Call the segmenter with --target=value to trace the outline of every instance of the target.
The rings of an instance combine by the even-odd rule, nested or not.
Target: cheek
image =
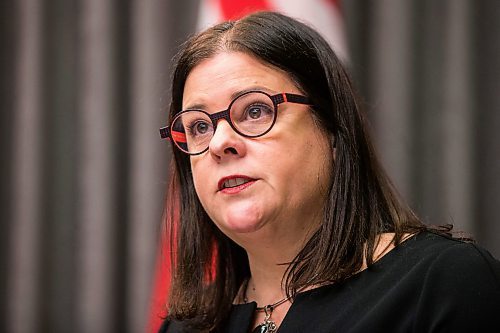
[[[308,192],[323,197],[329,187],[331,180],[331,171],[333,167],[333,150],[331,149],[326,136],[320,135],[313,135],[304,141],[303,145],[297,150],[303,153],[296,156],[300,170],[298,170],[302,177],[302,181],[300,185]]]
[[[316,155],[313,151],[313,143],[304,140],[294,141],[290,141],[288,145],[277,147],[269,152],[269,154],[261,154],[260,156],[264,170],[274,179],[273,184],[280,193],[284,196],[283,200],[290,200],[293,198],[302,197],[304,191],[310,192],[310,187],[315,186],[318,178],[317,176]]]
[[[315,167],[316,173],[315,175],[318,186],[318,191],[322,197],[326,195],[330,187],[333,180],[332,172],[334,165],[334,149],[330,146],[329,141],[325,139],[322,146],[319,146],[317,150],[318,154],[317,160],[315,161],[316,169]]]
[[[191,158],[191,167],[194,186],[197,194],[201,202],[202,201],[203,203],[205,197],[204,192],[204,188],[205,190],[206,186],[203,186],[204,182],[204,180],[206,180],[208,176],[205,171],[208,168],[203,168],[202,164],[200,160],[196,158]]]

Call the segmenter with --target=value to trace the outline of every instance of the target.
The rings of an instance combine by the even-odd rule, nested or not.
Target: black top
[[[279,328],[277,333],[309,332],[500,332],[500,262],[496,260],[485,250],[475,245],[454,240],[427,232],[424,232],[407,240],[392,250],[369,268],[357,274],[340,284],[324,286],[297,294],[295,299]],[[244,333],[250,332],[256,302],[234,306],[223,332]],[[195,332],[191,329],[185,328],[182,322],[170,321],[166,320],[159,332],[163,333]]]

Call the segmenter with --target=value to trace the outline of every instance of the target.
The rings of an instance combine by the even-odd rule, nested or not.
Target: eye
[[[190,124],[188,128],[189,130],[189,132],[192,136],[203,135],[210,131],[210,126],[207,122],[202,120],[198,120]]]
[[[198,122],[195,127],[197,132],[201,134],[203,134],[207,132],[208,130],[208,124],[205,122]]]
[[[249,109],[247,113],[248,113],[248,117],[252,118],[253,119],[258,119],[261,115],[262,112],[261,107],[254,106]]]
[[[250,120],[259,120],[263,118],[266,118],[273,114],[273,108],[268,105],[264,104],[256,103],[255,104],[249,105],[246,110],[245,115],[245,119]]]

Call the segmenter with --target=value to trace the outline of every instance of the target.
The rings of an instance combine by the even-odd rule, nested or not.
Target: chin
[[[255,232],[262,228],[264,224],[261,214],[259,214],[254,211],[243,210],[239,209],[240,210],[227,211],[221,219],[216,223],[223,232],[230,237],[230,235],[235,234],[250,233]]]
[[[227,232],[228,236],[230,234],[243,234],[250,233],[258,231],[261,227],[261,224],[248,221],[243,221],[240,220],[236,221],[232,221],[223,223],[224,232]]]

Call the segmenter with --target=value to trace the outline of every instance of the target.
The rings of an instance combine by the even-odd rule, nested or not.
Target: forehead
[[[239,92],[251,89],[261,89],[270,93],[287,92],[301,93],[287,73],[252,56],[241,52],[221,52],[210,58],[204,60],[192,69],[187,78],[184,88],[182,105],[183,109],[190,108],[194,105],[198,106],[215,107],[221,108],[227,105],[235,95]]]

